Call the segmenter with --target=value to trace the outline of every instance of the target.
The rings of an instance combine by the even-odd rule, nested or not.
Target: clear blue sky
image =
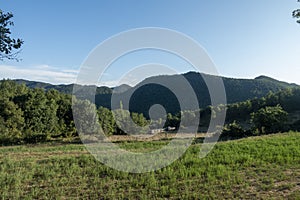
[[[55,83],[68,83],[73,81],[81,64],[92,49],[104,40],[113,35],[132,28],[149,27],[160,27],[173,29],[186,34],[193,38],[203,46],[214,61],[220,74],[226,76],[240,78],[253,78],[262,74],[288,82],[294,82],[300,84],[300,27],[291,16],[291,12],[300,6],[296,0],[253,0],[249,1],[237,0],[212,0],[206,1],[202,0],[188,1],[164,0],[153,0],[149,1],[133,0],[106,1],[102,0],[80,0],[76,1],[58,0],[45,1],[31,0],[0,0],[0,9],[6,12],[12,12],[14,16],[13,20],[15,25],[12,31],[15,37],[20,37],[26,42],[20,55],[22,62],[5,61],[0,63],[1,71],[0,78],[22,78],[45,81]],[[110,71],[109,81],[113,84],[114,75],[123,70],[122,63]],[[178,62],[175,68],[183,72],[188,70],[183,63]],[[127,57],[123,66],[129,65],[130,61]]]

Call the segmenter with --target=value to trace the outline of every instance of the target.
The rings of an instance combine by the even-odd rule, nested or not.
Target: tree
[[[11,13],[3,13],[2,9],[1,11],[0,9],[0,60],[9,59],[17,60],[18,62],[17,54],[18,56],[19,51],[15,52],[13,52],[13,50],[20,49],[23,43],[23,40],[19,39],[13,39],[11,38],[11,34],[10,27],[14,25],[14,24],[11,20],[11,19],[13,16],[13,14]]]
[[[0,141],[8,143],[12,142],[12,143],[20,141],[20,140],[22,136],[21,132],[23,128],[24,124],[23,112],[22,111],[19,107],[7,98],[0,97]]]
[[[194,111],[181,111],[181,124],[179,124],[185,128],[189,126],[196,126],[200,123],[194,119],[196,119],[196,115]]]
[[[300,9],[295,9],[297,10],[294,10],[292,14],[294,18],[300,18]],[[300,23],[300,19],[296,21],[298,22],[299,23]],[[300,2],[300,0],[297,1]]]
[[[134,113],[130,113],[128,110],[124,110],[121,105],[121,109],[117,109],[112,111],[116,124],[116,132],[114,132],[118,135],[133,134],[131,135],[145,134],[148,130],[147,126],[145,125],[148,125],[148,121],[146,119],[143,115],[143,114]]]
[[[284,129],[285,123],[287,121],[287,117],[288,113],[285,111],[283,109],[280,105],[276,105],[278,106],[270,107],[269,106],[259,109],[258,111],[251,114],[251,120],[254,125],[254,129],[255,128],[258,130],[259,134],[262,134],[267,133],[265,134],[281,131]]]
[[[99,119],[99,123],[105,135],[110,135],[114,134],[114,133],[116,129],[116,123],[113,116],[112,112],[108,109],[103,107],[99,107],[99,109],[97,111]]]
[[[149,123],[141,112],[140,114],[138,113],[133,113],[135,112],[131,113],[131,117],[132,119],[135,124],[141,127],[145,127],[145,126],[149,125]]]
[[[87,100],[78,100],[78,99],[74,97],[72,107],[74,120],[77,130],[78,134],[83,136],[86,135],[93,135],[95,136],[100,134],[100,127],[99,122],[97,116],[96,105]]]
[[[221,137],[224,138],[241,138],[246,136],[246,132],[240,124],[239,124],[235,121],[234,121],[231,123],[226,125],[223,129]]]
[[[46,138],[52,134],[57,134],[58,130],[57,131],[58,125],[57,126],[58,119],[56,115],[57,110],[57,106],[54,99],[48,99],[44,91],[40,89],[34,89],[29,91],[25,96],[21,106],[23,108],[25,120],[25,124],[26,134],[29,135],[39,134]],[[32,142],[34,141],[29,141]]]
[[[18,142],[21,140],[22,136],[22,132],[24,125],[23,111],[21,109],[18,104],[16,104],[15,100],[17,96],[26,93],[26,90],[24,85],[18,85],[14,82],[10,80],[4,80],[0,82],[0,138],[1,142],[6,143],[13,143]]]
[[[76,134],[76,128],[73,120],[72,105],[72,99],[71,95],[63,94],[59,93],[59,98],[60,99],[56,100],[57,107],[58,105],[56,116],[57,114],[59,129],[61,133],[60,135],[64,137],[68,137],[75,136]]]
[[[27,89],[25,85],[21,84],[21,85],[16,83],[15,81],[9,80],[2,80],[0,83],[0,96],[3,97],[9,98],[11,100],[15,99],[18,96],[20,96],[27,93]]]

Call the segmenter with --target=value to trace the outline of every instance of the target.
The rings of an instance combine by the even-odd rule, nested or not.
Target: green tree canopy
[[[14,24],[11,20],[11,19],[13,16],[13,14],[11,13],[4,13],[0,8],[0,60],[9,59],[11,59],[18,60],[17,56],[18,52],[14,52],[14,50],[19,49],[23,43],[23,40],[19,39],[20,38],[16,39],[11,38],[11,34],[10,27],[14,25]]]
[[[296,21],[299,23],[300,23],[300,20],[299,18],[300,18],[300,9],[295,9],[297,10],[294,10],[292,14],[294,18],[295,18],[299,19],[299,20]],[[297,1],[300,2],[300,0]]]
[[[96,107],[94,103],[93,105],[90,101],[86,100],[79,100],[75,98],[74,97],[72,107],[74,120],[78,133],[84,135],[99,135],[100,131],[100,125],[98,121]]]
[[[287,115],[289,114],[285,111],[283,109],[280,105],[279,105],[272,107],[268,106],[260,109],[258,111],[251,114],[251,120],[254,125],[254,129],[255,127],[259,132],[259,134],[270,133],[275,133],[275,132],[283,130],[283,129],[287,120]]]
[[[99,119],[99,122],[102,129],[104,133],[104,134],[109,135],[113,135],[116,130],[116,123],[113,116],[112,112],[108,109],[103,107],[99,107],[97,111]]]
[[[148,132],[148,127],[145,125],[148,125],[148,121],[146,119],[143,115],[143,114],[134,113],[130,113],[128,110],[124,110],[121,105],[121,109],[117,109],[112,111],[115,120],[116,126],[116,134],[121,135],[130,134],[135,135],[140,134],[144,134]]]
[[[10,142],[17,141],[20,137],[21,139],[22,135],[21,131],[23,130],[24,124],[23,112],[22,111],[14,102],[9,100],[9,99],[4,97],[0,97],[0,134],[1,132],[0,139],[4,143],[3,138],[7,139],[6,140],[6,142]]]
[[[42,89],[33,89],[28,92],[25,96],[25,101],[23,101],[23,105],[20,107],[23,107],[25,119],[25,127],[29,134],[35,133],[40,134],[56,134],[58,130],[57,129],[58,127],[57,122],[58,120],[56,114],[57,110],[57,106],[54,99],[48,99],[45,93]]]

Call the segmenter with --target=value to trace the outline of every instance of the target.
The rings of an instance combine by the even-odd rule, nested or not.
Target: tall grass
[[[283,134],[271,135],[218,143],[210,154],[205,159],[199,159],[200,144],[193,144],[182,157],[171,165],[158,171],[141,174],[133,174],[117,171],[107,167],[94,159],[85,149],[83,145],[70,144],[66,145],[40,145],[5,147],[0,148],[0,193],[1,199],[67,199],[87,198],[94,199],[192,199],[198,198],[202,199],[247,198],[252,199],[256,198],[295,199],[300,198],[300,133],[291,132]],[[136,152],[152,151],[166,144],[168,141],[157,141],[153,142],[123,142],[119,143],[121,147]]]

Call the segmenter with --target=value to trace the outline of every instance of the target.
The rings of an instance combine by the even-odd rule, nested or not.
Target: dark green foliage
[[[70,84],[64,85],[66,84],[57,85],[53,85],[49,83],[40,82],[36,81],[32,81],[20,79],[16,79],[15,82],[19,84],[23,84],[32,89],[35,88],[41,88],[47,91],[53,89],[58,91],[62,93],[68,94],[72,94],[73,92],[73,88],[75,85],[79,87],[79,85],[74,84]],[[101,86],[103,87],[97,87],[95,92],[96,96],[98,94],[112,94],[113,89],[105,86]],[[94,86],[85,86],[81,88],[84,89],[92,89],[96,87]]]
[[[25,101],[23,106],[24,110],[25,124],[25,129],[29,130],[32,132],[42,134],[40,133],[47,134],[56,134],[58,133],[57,128],[58,124],[57,123],[58,119],[56,115],[57,109],[57,105],[54,99],[47,98],[46,94],[45,93],[42,89],[33,89],[35,90],[30,90],[26,96],[25,94],[25,97],[26,101]]]
[[[131,113],[131,117],[134,123],[141,127],[144,127],[148,125],[149,123],[143,115],[144,114],[135,113]]]
[[[117,109],[112,111],[115,121],[116,125],[116,129],[115,133],[119,135],[124,135],[128,134],[132,135],[137,134],[144,134],[148,132],[146,125],[148,125],[148,121],[144,118],[143,114],[131,113],[127,110],[125,110],[121,108],[122,109]]]
[[[291,130],[300,131],[300,120],[298,120],[294,122],[290,127]]]
[[[71,106],[71,96],[60,93],[54,89],[47,92],[41,89],[30,89],[23,85],[17,84],[13,81],[9,80],[4,80],[0,82],[0,143],[7,144],[27,142],[32,143],[45,141],[48,139],[62,136],[64,137],[73,136],[76,132],[73,120]]]
[[[181,116],[180,113],[179,113],[175,115],[170,114],[172,113],[168,113],[167,115],[166,124],[165,122],[165,127],[175,127],[177,129],[179,128]]]
[[[227,112],[226,119],[225,123],[228,125],[234,123],[234,121],[238,121],[242,128],[248,132],[252,130],[254,121],[251,121],[251,113],[257,113],[261,108],[261,111],[267,107],[273,107],[277,108],[277,105],[281,105],[280,106],[285,113],[286,111],[288,115],[286,116],[288,120],[284,117],[280,122],[276,124],[268,125],[267,132],[274,131],[285,131],[288,129],[296,130],[300,130],[300,126],[298,125],[300,118],[300,88],[287,89],[283,90],[277,93],[270,92],[264,97],[233,104],[227,105]],[[209,123],[212,116],[211,107],[201,110],[200,131],[205,131]],[[258,130],[258,132],[265,132],[265,128],[262,130]],[[261,117],[264,118],[263,114]]]
[[[11,38],[11,35],[10,26],[13,26],[14,24],[11,20],[11,19],[13,16],[13,14],[11,13],[4,13],[0,8],[0,60],[9,59],[13,59],[18,60],[17,55],[18,52],[14,53],[13,54],[13,50],[18,49],[20,48],[23,43],[24,42],[20,39],[15,39]]]
[[[175,114],[179,112],[180,112],[180,105],[178,100],[174,93],[169,89],[161,85],[149,83],[142,86],[137,85],[134,89],[136,89],[132,95],[132,90],[128,90],[127,92],[116,95],[115,96],[116,98],[120,98],[120,99],[116,101],[120,101],[123,99],[130,99],[128,108],[124,108],[131,111],[132,112],[141,113],[148,118],[148,112],[153,105],[158,104],[162,106],[163,106],[167,113],[170,113]]]
[[[300,9],[295,9],[297,10],[294,10],[292,14],[294,18],[298,18],[296,19],[300,18]],[[300,20],[297,20],[298,23],[300,23]],[[297,1],[300,2],[300,0]]]
[[[24,122],[23,113],[21,109],[13,102],[6,98],[1,97],[0,102],[0,143],[14,143],[19,141],[19,140],[22,136],[21,130],[22,130],[24,126]]]
[[[76,125],[77,130],[79,134],[83,134],[92,135],[99,134],[100,130],[100,127],[98,122],[97,115],[96,106],[89,101],[87,100],[78,100],[74,97],[73,102],[72,110],[73,110],[74,121]]]
[[[210,96],[207,86],[204,80],[208,80],[212,83],[218,81],[220,77],[193,72],[189,72],[182,75],[156,76],[148,78],[143,81],[136,86],[124,92],[114,96],[116,99],[117,97],[119,101],[123,99],[127,101],[130,97],[130,103],[129,108],[124,108],[131,111],[131,112],[142,113],[148,118],[148,111],[151,106],[155,104],[163,105],[167,113],[174,115],[181,111],[180,105],[176,96],[169,89],[153,83],[166,83],[166,85],[171,85],[177,88],[182,88],[178,80],[182,76],[189,82],[197,97],[200,108],[205,108],[210,105],[211,105]],[[227,99],[227,103],[231,104],[253,99],[256,98],[262,98],[270,92],[274,92],[275,93],[285,89],[297,87],[297,85],[283,82],[265,76],[261,76],[254,79],[237,79],[221,77],[225,87]],[[108,105],[102,101],[98,101],[98,99],[105,99],[110,102],[107,96],[99,93],[96,97],[96,103],[99,107]]]
[[[103,107],[99,107],[97,111],[98,111],[99,123],[105,135],[113,135],[115,133],[116,129],[116,123],[113,116],[112,112],[108,109]]]
[[[120,108],[112,111],[107,108],[103,107],[98,108],[87,100],[78,99],[74,97],[74,106],[72,110],[72,95],[64,94],[50,87],[46,86],[49,89],[33,88],[29,88],[19,82],[8,80],[4,80],[0,82],[0,143],[5,144],[28,142],[32,143],[61,138],[68,138],[77,137],[78,133],[91,134],[98,134],[101,132],[106,135],[121,134],[143,134],[151,131],[146,126],[150,124],[151,129],[159,129],[173,127],[177,130],[188,131],[199,124],[195,117],[200,114],[200,123],[198,131],[202,132],[206,132],[211,119],[215,118],[220,111],[227,109],[226,124],[223,136],[226,138],[238,138],[249,134],[252,129],[254,124],[260,134],[269,133],[276,131],[284,131],[288,129],[295,130],[300,130],[300,87],[290,87],[284,83],[276,83],[281,87],[287,86],[288,88],[275,93],[271,91],[261,98],[256,98],[242,102],[226,105],[220,105],[215,107],[209,106],[204,109],[194,111],[188,110],[168,114],[160,119],[152,119],[151,123],[144,115],[136,112],[130,112],[120,104]],[[288,113],[288,121],[275,110],[270,110],[275,112],[275,118],[270,119],[269,107],[280,108]],[[90,86],[88,92],[94,89],[99,92],[108,93],[103,95],[111,95],[109,89],[102,88],[102,89]],[[266,77],[260,77],[256,80],[274,84],[276,81]],[[131,88],[120,88],[118,95],[125,93]],[[74,127],[73,110],[76,115],[75,123],[76,121],[78,130]],[[259,117],[264,120],[255,120]],[[96,99],[102,95],[96,95]],[[263,115],[264,111],[269,114]],[[258,124],[259,122],[264,123],[264,125]],[[85,85],[84,87],[78,89],[86,89]],[[255,113],[252,116],[251,122],[251,113]]]
[[[259,134],[265,134],[278,132],[284,130],[285,124],[286,120],[287,122],[287,117],[288,113],[282,109],[283,108],[279,105],[272,107],[267,106],[258,110],[258,111],[251,114],[251,121],[253,122],[254,128],[256,128],[257,129]]]
[[[95,103],[98,107],[102,106],[111,109],[111,99],[113,91],[116,105],[113,107],[118,107],[119,102],[123,100],[129,100],[129,107],[123,108],[130,111],[130,112],[141,113],[147,118],[149,118],[149,108],[155,104],[163,105],[167,113],[174,115],[181,111],[179,103],[174,93],[167,88],[155,83],[160,83],[162,82],[180,89],[181,87],[177,80],[182,76],[188,81],[194,90],[197,97],[200,108],[205,108],[211,104],[209,93],[204,79],[213,82],[221,77],[193,72],[189,72],[181,75],[161,76],[156,76],[148,78],[143,81],[136,86],[132,88],[130,86],[124,85],[114,88],[103,87],[87,86],[77,87],[82,89],[78,91],[93,91],[95,96]],[[261,98],[265,96],[270,92],[276,93],[287,88],[294,88],[298,85],[282,82],[265,76],[261,76],[254,79],[235,79],[222,77],[226,91],[227,99],[227,103],[231,104],[249,100],[256,98]],[[54,89],[67,94],[72,94],[74,84],[66,85],[53,85],[45,83],[22,80],[16,80],[16,82],[25,84],[31,88],[43,88],[46,90]],[[74,95],[79,99],[85,99],[85,95],[78,95],[81,93],[77,91]],[[187,108],[184,110],[192,110]]]
[[[69,137],[78,135],[75,133],[77,133],[73,119],[72,106],[72,100],[70,95],[63,94],[59,93],[58,97],[56,102],[58,107],[57,110],[56,117],[57,115],[59,129],[60,131],[60,135],[63,137]],[[58,92],[55,90],[54,90],[54,91]]]
[[[225,126],[222,133],[221,138],[224,139],[224,138],[227,139],[236,139],[245,137],[247,134],[247,133],[242,127],[242,126],[235,121],[232,122],[232,123],[225,125]]]
[[[254,112],[257,112],[258,110],[267,106],[270,107],[275,107],[279,104],[281,106],[283,110],[290,114],[297,113],[300,109],[300,88],[295,88],[293,89],[286,89],[276,93],[269,92],[266,97],[261,98],[259,99],[255,99],[235,104],[228,105],[227,114],[227,122],[231,122],[235,119],[240,119],[245,121],[250,120],[250,114]]]
[[[46,142],[48,140],[48,136],[46,134],[42,133],[39,133],[32,132],[25,134],[25,135],[23,139],[24,143],[35,144],[35,143]]]
[[[22,132],[21,132],[24,126],[24,121],[23,112],[17,104],[13,101],[14,97],[16,97],[17,94],[21,94],[25,91],[24,87],[16,84],[12,81],[2,81],[0,84],[0,134],[1,132],[0,138],[0,142],[7,143],[13,143],[18,142],[18,141],[22,136]]]
[[[181,126],[185,126],[182,128],[185,128],[191,126],[197,126],[199,123],[199,121],[197,121],[196,115],[195,111],[182,111],[181,114]]]
[[[40,88],[29,88],[22,84],[9,80],[2,80],[0,83],[0,144],[27,143],[33,143],[46,141],[59,138],[64,138],[77,137],[78,133],[91,135],[99,134],[102,128],[103,133],[107,135],[118,134],[125,134],[121,127],[125,125],[125,130],[130,134],[139,134],[148,132],[146,125],[150,124],[142,114],[134,113],[121,109],[114,110],[114,114],[118,115],[121,123],[118,127],[112,112],[108,108],[101,107],[97,110],[95,105],[87,100],[83,100],[77,99],[74,95],[72,108],[72,95],[64,94],[54,89],[47,90]],[[109,92],[104,87],[97,92]],[[76,117],[74,121],[73,113]],[[75,129],[75,122],[77,126]]]

